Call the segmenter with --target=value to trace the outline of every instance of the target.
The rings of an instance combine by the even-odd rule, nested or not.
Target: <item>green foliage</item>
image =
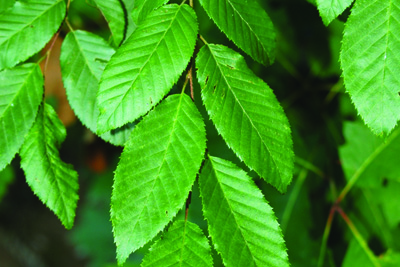
[[[396,125],[400,117],[400,98],[399,91],[400,82],[398,75],[400,68],[400,61],[398,57],[398,51],[400,51],[399,35],[400,19],[400,6],[398,1],[361,0],[357,0],[346,24],[344,32],[341,59],[344,81],[346,88],[350,95],[359,113],[365,122],[372,130],[375,134],[389,134]]]
[[[34,122],[43,92],[43,78],[40,72],[39,66],[35,64],[26,64],[11,69],[7,69],[0,72],[0,130],[2,134],[0,136],[0,146],[3,150],[0,154],[0,170],[10,163],[13,158],[20,148],[24,141],[26,135]]]
[[[174,223],[163,236],[161,239],[157,240],[151,248],[150,251],[143,260],[142,266],[176,266],[174,265],[183,266],[203,267],[213,266],[210,251],[210,247],[206,238],[199,227],[197,225],[187,221],[183,221],[179,220]]]
[[[148,14],[155,9],[156,9],[165,4],[169,1],[167,0],[138,0],[134,2],[134,7],[131,14],[133,21],[137,24],[139,24],[144,21]]]
[[[197,57],[198,75],[199,82],[202,88],[202,97],[207,110],[217,129],[227,143],[247,165],[274,186],[281,192],[285,192],[292,179],[293,162],[292,145],[289,122],[274,94],[267,84],[253,74],[246,64],[241,55],[226,47],[209,44],[202,48]]]
[[[0,55],[0,70],[6,68],[12,67],[21,62],[24,61],[44,47],[57,30],[65,16],[65,2],[62,0],[31,0],[27,1],[17,1],[12,8],[10,8],[0,15],[0,51],[3,51]],[[20,45],[22,44],[31,44],[29,45]]]
[[[335,19],[348,7],[349,7],[354,0],[316,0],[316,2],[319,12],[324,24],[327,26]]]
[[[111,217],[115,239],[117,246],[117,256],[119,263],[123,263],[131,252],[135,251],[156,236],[177,213],[184,203],[194,182],[202,160],[205,149],[205,134],[203,122],[195,106],[186,94],[170,96],[152,111],[137,125],[125,147],[115,174],[115,179],[111,204]]]
[[[69,230],[73,226],[78,198],[78,175],[71,165],[65,163],[60,159],[58,150],[66,136],[66,132],[65,128],[52,107],[46,104],[40,108],[35,122],[30,130],[20,151],[21,161],[21,166],[24,171],[27,182],[34,192],[44,204],[58,216],[64,226]]]
[[[187,65],[193,52],[196,39],[197,29],[196,14],[186,5],[166,5],[152,13],[134,32],[129,38],[113,56],[107,65],[101,78],[100,87],[98,94],[98,103],[100,111],[98,122],[98,130],[100,134],[134,121],[146,113],[165,96],[179,77]]]
[[[230,162],[219,158],[209,156],[209,160],[205,164],[199,178],[199,184],[204,211],[204,215],[208,222],[210,234],[212,237],[215,248],[221,255],[226,266],[289,266],[289,264],[283,237],[275,216],[270,206],[265,200],[262,194],[252,181],[250,177],[243,171]]]

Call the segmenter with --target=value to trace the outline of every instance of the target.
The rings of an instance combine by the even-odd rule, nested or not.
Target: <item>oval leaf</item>
[[[210,157],[202,169],[199,179],[200,194],[202,199],[204,215],[208,223],[208,227],[210,235],[215,248],[221,255],[225,266],[275,266],[280,267],[289,265],[286,249],[281,230],[272,209],[249,176],[242,170],[229,161],[214,157]]]
[[[205,128],[200,114],[191,100],[186,94],[170,96],[146,116],[136,127],[133,131],[128,142],[125,147],[116,171],[111,202],[111,217],[115,241],[117,245],[117,257],[118,261],[121,265],[131,253],[145,244],[159,233],[176,214],[183,205],[194,182],[202,161],[205,148]]]
[[[153,246],[150,249],[149,253],[145,256],[141,265],[143,267],[148,266],[152,266],[156,267],[161,266],[184,266],[209,267],[213,266],[210,248],[208,241],[201,230],[197,225],[187,221],[176,221],[163,236],[162,238],[155,242]]]
[[[166,95],[186,67],[193,53],[198,28],[194,11],[187,5],[178,6],[174,4],[165,6],[151,13],[147,18],[133,33],[130,37],[117,51],[112,57],[101,78],[100,87],[98,95],[98,103],[100,110],[100,116],[98,120],[98,129],[100,133],[122,126],[137,119],[146,113]]]
[[[24,141],[25,136],[29,131],[34,121],[42,98],[43,90],[43,77],[39,66],[35,64],[27,64],[11,69],[7,69],[0,72],[0,146],[2,150],[0,154],[0,170],[10,163],[16,153],[17,153]]]
[[[203,6],[207,13],[221,30],[240,48],[255,60],[265,65],[270,65],[274,62],[275,54],[275,50],[276,36],[272,22],[268,15],[258,3],[257,1],[252,0],[244,2],[241,0],[200,0],[201,5]]]
[[[141,23],[146,18],[149,13],[167,3],[170,0],[136,0],[134,3],[134,7],[132,11],[132,17],[133,21],[137,24]]]
[[[400,81],[399,77],[400,67],[400,58],[398,54],[400,51],[399,33],[400,25],[400,4],[396,1],[390,0],[386,1],[372,0],[357,0],[345,26],[342,44],[341,61],[345,86],[359,113],[365,122],[372,130],[375,134],[390,133],[395,126],[400,118]]]
[[[29,1],[17,1],[12,8],[0,15],[0,69],[8,68],[14,66],[20,62],[24,61],[44,47],[58,29],[65,16],[66,8],[64,0],[33,0]]]
[[[60,58],[60,62],[63,81],[65,87],[69,102],[74,112],[84,125],[88,127],[93,133],[97,133],[97,121],[99,114],[98,107],[96,101],[96,97],[98,90],[100,77],[107,63],[115,51],[100,37],[94,34],[82,31],[77,31],[68,33],[62,44]],[[123,145],[129,137],[130,132],[132,131],[133,125],[129,124],[121,128],[105,133],[99,136],[103,139],[115,145]]]
[[[58,150],[66,135],[66,129],[51,106],[46,104],[40,108],[37,118],[24,143],[20,150],[21,162],[21,166],[24,171],[27,182],[33,191],[46,206],[56,214],[64,226],[69,230],[73,226],[78,198],[78,175],[71,165],[65,163],[60,159]]]
[[[209,44],[201,49],[196,59],[196,65],[198,69],[197,76],[202,89],[202,98],[210,117],[218,131],[236,154],[249,166],[281,192],[285,192],[292,179],[293,161],[293,151],[290,127],[284,112],[271,89],[248,68],[242,56],[227,47]]]
[[[335,19],[341,14],[342,14],[347,7],[349,7],[354,0],[316,0],[317,7],[324,24],[327,26]]]
[[[97,6],[104,16],[109,25],[111,32],[113,37],[114,45],[118,47],[120,45],[124,38],[126,28],[125,17],[126,16],[120,0],[94,0]]]

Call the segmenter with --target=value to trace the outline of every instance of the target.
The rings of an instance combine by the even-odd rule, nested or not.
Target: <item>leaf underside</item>
[[[210,248],[208,241],[201,230],[197,225],[187,221],[176,221],[163,236],[163,237],[154,243],[149,252],[144,258],[141,267],[152,266],[156,267],[161,266],[178,266],[209,267],[213,266]]]
[[[118,47],[121,43],[123,41],[125,28],[125,14],[122,6],[120,0],[94,0],[97,6],[104,16],[108,24],[113,37],[114,45]]]
[[[200,0],[201,4],[207,13],[221,30],[240,48],[255,60],[267,66],[273,63],[275,58],[276,34],[271,20],[268,15],[256,1],[228,0]]]
[[[389,134],[396,125],[400,117],[400,80],[399,76],[400,70],[400,41],[399,43],[400,35],[399,31],[400,25],[400,3],[396,0],[381,1],[377,0],[357,0],[345,26],[342,44],[341,61],[345,86],[359,113],[365,122],[375,134]]]
[[[136,0],[134,3],[134,7],[131,13],[133,21],[137,24],[139,24],[143,22],[149,13],[167,3],[170,0]]]
[[[78,175],[71,165],[63,162],[60,158],[58,149],[66,136],[66,129],[51,106],[46,104],[39,109],[38,116],[25,141],[20,151],[21,161],[21,166],[24,171],[27,182],[33,191],[46,206],[56,214],[64,226],[69,230],[73,226],[78,198]]]
[[[289,263],[285,245],[279,225],[270,205],[265,200],[261,192],[247,174],[242,170],[229,161],[214,157],[210,157],[203,167],[199,179],[199,184],[203,207],[204,216],[208,223],[208,227],[211,238],[215,248],[221,255],[225,266],[289,266]]]
[[[122,126],[129,122],[133,122],[145,114],[165,96],[172,87],[186,67],[193,53],[196,40],[198,27],[194,11],[187,5],[178,6],[174,4],[164,6],[152,12],[138,27],[124,44],[115,53],[106,67],[101,78],[98,100],[100,115],[98,121],[98,129],[100,133]]]
[[[91,33],[77,30],[73,32],[68,33],[64,40],[61,48],[60,61],[63,83],[66,89],[69,103],[77,116],[83,124],[89,128],[93,133],[97,133],[97,121],[99,114],[98,107],[96,101],[100,78],[106,64],[114,53],[114,49],[109,46],[101,37]],[[110,131],[100,135],[101,138],[115,145],[123,145],[128,139],[133,127],[131,123],[119,129]]]
[[[44,47],[45,45],[59,28],[61,23],[64,19],[66,6],[63,0],[53,1],[55,0],[31,0],[29,1],[17,1],[13,7],[0,15],[0,70],[14,66],[20,62],[24,61]]]
[[[319,13],[322,19],[325,26],[327,26],[335,19],[341,14],[342,14],[347,7],[349,7],[354,0],[317,0],[316,2]]]
[[[16,153],[17,153],[24,141],[25,136],[29,131],[34,121],[42,98],[43,90],[43,77],[39,66],[35,64],[26,64],[11,69],[7,69],[0,72],[0,145],[1,149],[0,158],[0,170],[10,163]]]
[[[290,126],[283,110],[269,86],[255,75],[247,66],[242,56],[227,47],[209,44],[203,47],[196,58],[197,76],[202,89],[201,93],[203,101],[212,121],[226,142],[231,148],[250,168],[254,169],[257,173],[281,192],[285,192],[292,179],[293,163],[293,152]]]
[[[123,151],[115,174],[111,206],[111,218],[113,226],[114,237],[117,247],[117,258],[120,265],[126,260],[130,253],[138,249],[157,235],[177,213],[184,203],[194,182],[204,155],[206,141],[204,124],[200,114],[191,100],[187,95],[171,95],[146,116],[134,129]]]

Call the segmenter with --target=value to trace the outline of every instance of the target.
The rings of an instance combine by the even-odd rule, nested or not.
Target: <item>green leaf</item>
[[[136,0],[134,3],[134,7],[131,14],[132,14],[133,21],[137,24],[138,24],[144,21],[148,14],[152,11],[160,7],[168,2],[170,0]]]
[[[249,166],[281,192],[285,192],[292,179],[293,163],[293,152],[290,126],[283,110],[269,86],[255,75],[247,66],[242,56],[227,47],[209,44],[203,47],[198,54],[196,61],[198,79],[202,89],[202,98],[208,112],[218,131],[236,154]]]
[[[60,158],[58,150],[66,135],[66,130],[62,123],[53,109],[50,105],[46,104],[39,109],[38,115],[34,124],[26,138],[24,143],[20,150],[21,162],[21,166],[24,171],[27,182],[33,191],[46,206],[56,214],[64,226],[69,230],[73,226],[78,198],[78,175],[71,165],[64,163]]]
[[[316,0],[317,7],[324,24],[327,26],[335,19],[341,14],[342,14],[345,9],[350,6],[353,1],[354,0]]]
[[[145,267],[146,266],[189,266],[200,267],[213,266],[210,248],[208,241],[201,230],[197,225],[187,221],[176,221],[163,236],[163,237],[154,243],[149,252],[144,258],[141,266]]]
[[[151,13],[143,23],[138,27],[124,44],[115,53],[106,67],[101,79],[98,97],[98,103],[100,110],[100,116],[98,120],[98,129],[100,133],[122,126],[137,119],[146,113],[166,95],[186,67],[193,53],[198,28],[195,13],[188,5],[175,5],[166,5]]]
[[[399,33],[400,23],[400,6],[398,1],[390,0],[386,1],[372,0],[357,0],[345,26],[342,44],[341,61],[345,86],[359,113],[365,122],[372,130],[375,134],[390,133],[395,126],[400,118],[400,80],[398,74],[400,71],[400,58],[398,55],[400,51]]]
[[[94,0],[97,6],[104,16],[109,25],[113,38],[114,44],[118,47],[124,39],[125,26],[125,14],[120,0]]]
[[[4,12],[15,4],[15,0],[3,0],[5,1],[0,1],[0,14],[4,13]]]
[[[274,62],[275,54],[275,41],[276,43],[275,31],[271,20],[268,15],[258,3],[259,2],[253,0],[244,2],[241,0],[200,0],[201,4],[207,13],[221,30],[240,48],[255,60],[265,65],[270,65]]]
[[[356,176],[358,180],[355,185],[363,187],[374,187],[379,186],[384,178],[400,181],[400,166],[398,160],[398,156],[400,149],[400,128],[398,128],[385,140],[372,134],[367,127],[359,123],[346,122],[344,125],[344,135],[346,140],[346,144],[339,148],[339,154],[346,178],[349,180]]]
[[[17,1],[13,7],[0,15],[0,52],[0,70],[6,68],[12,67],[20,62],[24,61],[44,47],[58,29],[65,16],[66,8],[64,0],[30,0],[28,1]]]
[[[272,209],[263,196],[261,192],[247,174],[242,170],[229,161],[214,157],[210,157],[203,167],[199,179],[199,184],[203,207],[204,215],[208,222],[208,228],[215,248],[221,255],[225,266],[289,266],[289,264],[286,248],[280,228]]]
[[[65,87],[69,102],[74,112],[86,127],[87,126],[92,132],[97,133],[97,121],[99,114],[96,98],[98,90],[100,77],[107,63],[115,51],[100,37],[94,34],[82,31],[76,31],[68,33],[64,40],[61,48],[60,61],[63,83]],[[99,137],[115,145],[123,145],[129,137],[130,132],[132,131],[133,125],[129,124],[119,129],[104,133]]]
[[[115,241],[117,245],[117,261],[122,264],[130,254],[148,242],[160,232],[176,214],[183,205],[194,182],[204,155],[206,139],[204,125],[200,114],[191,100],[187,95],[171,95],[146,116],[136,127],[133,131],[128,142],[125,147],[115,174],[111,205],[111,216]]]
[[[43,90],[43,77],[39,66],[35,64],[27,64],[11,69],[7,69],[0,72],[0,146],[3,150],[0,154],[0,170],[10,163],[16,153],[17,153],[24,141],[25,136],[29,131],[35,119],[38,108],[42,98]]]
[[[0,204],[3,198],[6,194],[8,190],[9,185],[15,180],[15,174],[14,170],[11,165],[7,165],[6,168],[1,171],[0,172]]]

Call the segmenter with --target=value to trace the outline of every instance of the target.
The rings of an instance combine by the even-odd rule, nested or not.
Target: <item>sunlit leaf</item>
[[[349,7],[354,0],[316,0],[316,2],[319,12],[324,24],[327,26],[335,19],[348,7]]]
[[[167,3],[170,0],[136,0],[134,4],[134,7],[131,14],[132,14],[133,21],[137,24],[141,23],[147,16],[150,12],[154,10]]]
[[[124,37],[125,28],[126,24],[125,19],[125,14],[120,0],[93,0],[104,16],[108,23],[113,37],[114,44],[119,47]]]

